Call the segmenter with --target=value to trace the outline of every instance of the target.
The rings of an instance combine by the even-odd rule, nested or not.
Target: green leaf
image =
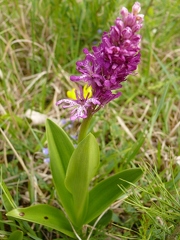
[[[73,203],[72,202],[72,196],[66,188],[64,183],[67,167],[71,156],[74,150],[73,144],[63,129],[62,129],[49,119],[47,119],[46,124],[46,130],[47,134],[48,146],[50,158],[50,165],[54,183],[60,201],[71,220],[72,221],[71,217],[73,209],[72,208]]]
[[[89,189],[89,184],[91,180],[95,174],[98,168],[99,164],[99,149],[98,144],[94,136],[90,133],[86,138],[79,143],[77,147],[73,153],[69,163],[67,171],[65,180],[65,184],[67,188],[72,194],[73,198],[75,215],[76,221],[76,226],[81,226],[85,217],[87,210],[88,198],[89,192],[88,187]]]
[[[61,159],[61,171],[64,175],[66,172],[66,170],[71,156],[74,150],[74,147],[71,140],[70,139],[63,129],[61,128],[52,121],[49,119],[47,119],[46,124],[47,133],[48,143],[50,153],[51,155],[51,150],[55,152],[55,154],[57,150],[60,159]]]
[[[0,185],[1,189],[2,189],[4,194],[2,194],[2,198],[4,207],[5,207],[6,211],[8,211],[12,210],[12,209],[17,207],[7,187],[5,183],[1,180]]]
[[[116,174],[104,180],[98,184],[90,191],[89,196],[89,200],[88,211],[86,219],[85,218],[85,223],[88,223],[98,216],[106,209],[117,199],[122,195],[124,194],[123,190],[119,188],[121,187],[126,189],[130,187],[132,183],[136,182],[141,176],[143,172],[141,171],[143,170],[136,168],[138,169],[130,169]]]
[[[3,206],[5,207],[6,211],[11,211],[12,209],[16,209],[17,207],[13,199],[12,198],[10,193],[7,187],[3,181],[2,180],[1,178],[0,187],[2,188],[3,192],[2,196]],[[19,222],[17,223],[19,223],[19,227],[17,228],[25,229],[30,233],[34,235],[35,235],[35,233],[28,224],[27,222],[21,222],[23,221]],[[15,222],[11,224],[11,230],[15,230],[16,229],[16,225]],[[10,217],[9,219],[11,219]]]
[[[10,240],[23,240],[23,232],[19,230],[14,231],[13,233],[11,233],[9,238],[7,239]]]
[[[112,219],[112,217],[113,213],[111,209],[108,209],[105,213],[99,220],[96,225],[96,229],[98,227],[107,226]],[[92,226],[94,225],[98,218],[94,219],[92,222],[88,223]]]
[[[46,226],[59,231],[71,237],[74,237],[74,232],[73,234],[71,226],[70,224],[62,211],[54,207],[48,205],[42,204],[38,204],[40,205],[36,205],[25,208],[20,208],[14,209],[5,215],[10,216],[19,219],[28,221]]]
[[[164,107],[164,102],[165,104],[167,94],[170,86],[170,83],[166,84],[165,84],[163,89],[163,93],[161,97],[160,101],[157,108],[156,107],[156,111],[153,115],[152,119],[151,124],[148,135],[149,139],[151,138],[154,126],[161,111]]]
[[[138,153],[141,147],[144,142],[145,138],[144,133],[141,133],[141,134],[137,142],[135,143],[133,143],[133,148],[132,146],[130,151],[128,151],[128,153],[124,156],[124,160],[127,166],[128,163],[129,164],[130,161],[133,160]]]

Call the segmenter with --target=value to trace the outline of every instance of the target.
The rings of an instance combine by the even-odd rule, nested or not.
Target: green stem
[[[79,134],[78,139],[78,143],[83,140],[86,136],[88,131],[89,124],[92,117],[92,115],[90,115],[85,119],[84,119],[81,125]]]

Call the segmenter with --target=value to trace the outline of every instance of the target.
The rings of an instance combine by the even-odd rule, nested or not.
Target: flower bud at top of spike
[[[133,15],[137,15],[141,10],[141,6],[139,2],[135,2],[135,3],[132,8],[132,11]]]
[[[128,9],[124,7],[123,6],[120,12],[122,16],[123,19],[127,17],[128,15]]]

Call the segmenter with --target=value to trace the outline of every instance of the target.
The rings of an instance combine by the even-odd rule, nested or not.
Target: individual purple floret
[[[111,27],[109,32],[103,32],[102,40],[99,46],[92,47],[92,52],[85,48],[83,51],[86,59],[76,62],[77,70],[82,74],[78,76],[71,76],[70,79],[76,82],[83,82],[92,88],[92,98],[85,98],[87,99],[80,98],[76,100],[64,99],[57,102],[57,104],[66,103],[65,107],[73,107],[71,118],[72,121],[78,118],[87,118],[88,114],[93,114],[107,103],[120,96],[121,92],[113,93],[113,91],[121,88],[122,87],[121,83],[126,80],[127,76],[135,71],[140,61],[140,46],[141,36],[137,32],[142,26],[144,16],[139,13],[141,9],[140,3],[136,2],[135,3],[132,8],[132,13],[129,13],[127,9],[124,6],[120,12],[122,17],[115,20],[115,25]]]

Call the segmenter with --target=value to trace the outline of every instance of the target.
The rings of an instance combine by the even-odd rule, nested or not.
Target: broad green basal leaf
[[[123,190],[120,189],[121,186],[124,190],[130,187],[132,182],[133,183],[135,182],[141,177],[142,173],[142,169],[130,169],[116,174],[106,179],[98,184],[90,191],[89,196],[89,200],[87,217],[86,218],[85,223],[88,223],[98,216],[106,209],[117,199],[122,195],[124,194]]]
[[[72,197],[68,190],[66,188],[64,184],[64,181],[68,164],[71,156],[74,150],[73,144],[63,129],[62,129],[49,119],[47,119],[46,124],[46,132],[47,136],[48,144],[50,159],[51,173],[52,171],[53,180],[58,196],[62,204],[69,216],[71,216],[72,208]]]
[[[79,143],[77,147],[73,153],[69,163],[67,171],[65,180],[65,184],[67,188],[71,193],[73,197],[74,206],[74,210],[76,222],[76,226],[80,227],[83,223],[86,214],[88,199],[89,192],[88,187],[89,189],[89,184],[91,180],[95,174],[98,168],[99,164],[99,149],[98,144],[95,138],[92,134],[88,134],[86,138]]]
[[[25,208],[20,208],[14,209],[6,214],[8,215],[6,216],[10,216],[15,218],[32,222],[40,224],[51,228],[59,231],[73,238],[74,238],[74,234],[72,231],[70,224],[62,211],[54,207],[47,205],[43,204],[39,204],[39,205],[32,206]]]
[[[56,154],[58,154],[58,157],[61,161],[60,160],[61,164],[60,169],[62,174],[65,175],[70,158],[74,150],[74,147],[71,140],[70,139],[63,129],[59,127],[59,126],[49,119],[47,119],[46,124],[47,135],[49,151],[50,151],[50,157],[57,157]],[[52,162],[54,159],[51,160],[51,161]]]

